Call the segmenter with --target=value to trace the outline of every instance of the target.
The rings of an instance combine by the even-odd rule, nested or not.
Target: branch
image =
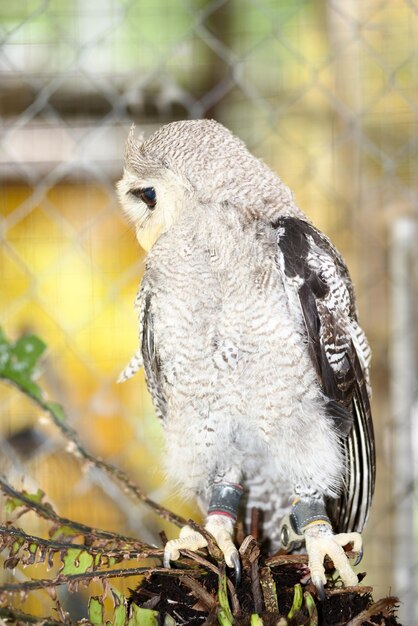
[[[132,481],[124,471],[100,458],[96,458],[81,444],[75,430],[68,425],[63,407],[56,402],[46,401],[42,390],[34,380],[34,369],[45,348],[45,344],[37,337],[33,335],[23,336],[15,343],[11,345],[0,328],[0,344],[2,351],[2,359],[0,363],[0,379],[16,387],[50,416],[56,426],[69,443],[69,450],[76,453],[79,457],[103,471],[119,484],[123,491],[150,507],[160,517],[180,527],[186,525],[186,520],[180,516],[175,514],[152,500]]]
[[[142,560],[150,558],[162,558],[164,550],[150,547],[150,549],[142,552],[138,550],[128,549],[115,549],[96,546],[89,546],[85,544],[79,544],[60,542],[52,540],[40,538],[35,536],[26,534],[23,530],[9,526],[0,525],[0,550],[8,546],[7,537],[12,540],[17,539],[22,541],[21,547],[26,543],[35,545],[46,550],[59,551],[67,551],[71,548],[72,550],[85,552],[93,556],[102,555],[107,559],[114,558],[118,560],[128,560],[133,559]]]
[[[13,499],[22,502],[23,505],[32,510],[39,516],[58,525],[71,528],[75,534],[79,534],[93,538],[102,539],[109,542],[115,542],[119,545],[123,543],[146,550],[151,547],[137,539],[110,531],[96,529],[81,523],[60,516],[55,512],[50,504],[40,502],[24,492],[20,492],[10,485],[5,478],[0,476],[0,488],[5,495],[9,496]]]
[[[222,575],[221,569],[197,553],[189,550],[182,550],[181,552],[190,559],[202,565],[216,574],[220,579]],[[235,587],[231,580],[227,577],[226,582],[227,586],[230,593],[233,610],[233,614],[236,615],[239,613],[240,609],[239,601],[238,600]],[[196,527],[200,527],[197,524]]]
[[[270,567],[282,565],[287,564],[294,564],[298,563],[303,564],[308,564],[308,556],[305,554],[277,554],[269,557],[265,560],[265,565]]]
[[[0,623],[4,624],[5,623],[37,624],[42,624],[42,626],[69,626],[64,622],[55,620],[49,617],[40,617],[28,614],[10,607],[0,607]],[[5,618],[3,622],[1,618]]]
[[[399,598],[390,596],[389,597],[379,600],[367,609],[358,614],[358,615],[349,621],[346,626],[360,626],[364,623],[371,623],[370,618],[381,614],[386,617],[393,615],[394,611],[399,604]]]
[[[150,568],[142,567],[140,568],[130,568],[100,571],[87,572],[78,574],[66,575],[60,575],[52,579],[44,579],[34,580],[23,583],[7,583],[0,586],[0,596],[7,594],[16,593],[22,594],[38,589],[47,589],[66,584],[69,584],[69,590],[74,590],[79,583],[88,583],[91,581],[99,581],[111,578],[123,577],[142,576],[154,574],[165,575],[172,577],[193,576],[200,576],[206,572],[200,569],[191,570],[189,569],[170,569],[159,567]]]

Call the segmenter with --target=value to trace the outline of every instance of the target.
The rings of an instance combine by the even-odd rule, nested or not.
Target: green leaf
[[[4,344],[7,346],[9,345],[9,342],[8,342],[5,334],[2,328],[0,326],[0,347],[3,343]]]
[[[304,593],[305,602],[308,612],[309,618],[309,622],[308,626],[318,626],[318,617],[317,608],[314,600],[310,592],[306,591]]]
[[[5,349],[8,354],[8,358],[3,367],[3,373],[9,378],[14,381],[30,380],[34,367],[42,353],[44,352],[46,346],[38,337],[32,335],[21,337],[14,345],[10,345]]]
[[[58,527],[50,533],[50,538],[54,540],[59,540],[68,537],[75,537],[79,535],[80,535],[80,531],[75,529],[68,526],[63,525]]]
[[[261,617],[257,614],[252,614],[251,616],[251,620],[250,622],[251,626],[263,626],[264,623]]]
[[[25,374],[21,375],[20,373],[9,372],[7,369],[4,373],[4,377],[12,382],[19,387],[21,391],[41,402],[43,398],[41,388],[34,382],[29,378],[26,377]]]
[[[104,626],[104,612],[103,601],[101,597],[97,596],[92,596],[89,601],[88,608],[88,613],[89,621],[95,626]]]
[[[67,575],[68,574],[72,574],[85,573],[88,569],[92,567],[94,560],[93,556],[87,552],[72,548],[68,548],[68,549],[62,558],[64,565],[60,573]]]
[[[15,497],[16,498],[7,498],[7,499],[4,506],[4,511],[7,513],[11,513],[20,507],[25,506],[25,504],[19,499]]]
[[[230,609],[227,591],[227,580],[225,570],[223,570],[219,576],[218,587],[218,597],[219,601],[222,611],[219,611],[218,616],[218,621],[220,621],[220,615],[222,612],[226,615],[222,615],[222,619],[226,618],[229,623],[233,624],[233,617],[232,613]],[[228,622],[219,622],[225,624]]]
[[[40,338],[34,335],[27,335],[18,339],[12,349],[12,353],[20,367],[23,370],[27,372],[31,372],[42,354],[45,351],[46,345]]]
[[[63,408],[61,404],[54,402],[47,402],[49,403],[45,403],[45,405],[59,422],[65,422],[66,420],[66,415]]]
[[[164,618],[164,626],[176,626],[176,622],[172,616],[168,614],[166,614]]]
[[[232,626],[233,623],[229,618],[227,614],[223,608],[218,611],[217,618],[220,625],[221,626]]]
[[[302,588],[300,584],[296,584],[294,587],[294,596],[292,606],[288,614],[288,618],[292,618],[301,608],[303,599]]]
[[[150,609],[141,608],[134,604],[131,604],[131,615],[128,622],[127,626],[158,626],[158,612]]]
[[[23,391],[37,400],[42,401],[43,397],[42,391],[40,387],[35,383],[29,379],[24,378],[20,379],[16,379],[15,381],[20,387]]]
[[[5,378],[16,384],[23,390],[37,399],[42,399],[42,394],[40,388],[32,379],[33,370],[36,364],[46,347],[46,345],[41,339],[34,335],[26,335],[17,340],[15,344],[8,342],[2,330],[0,328],[0,375]]]
[[[10,357],[10,345],[6,338],[6,337],[2,329],[0,327],[0,373],[2,373],[7,365],[9,361]]]
[[[42,501],[45,494],[45,492],[40,489],[38,489],[36,493],[32,494],[25,491],[21,492],[25,495],[26,498],[35,503],[42,504]]]
[[[111,588],[111,592],[113,597],[115,607],[113,615],[111,622],[107,622],[106,626],[125,626],[126,622],[127,614],[127,604],[125,596],[119,591],[117,589]]]
[[[10,556],[14,556],[18,553],[24,542],[24,540],[23,538],[19,538],[14,540],[10,548]]]
[[[22,501],[19,497],[15,496],[16,497],[11,497],[6,500],[4,507],[5,512],[10,513],[14,511],[18,508],[28,506],[25,502]],[[40,488],[36,493],[32,494],[29,493],[24,490],[22,491],[22,495],[26,498],[33,502],[40,504],[42,503],[42,500],[45,494]]]

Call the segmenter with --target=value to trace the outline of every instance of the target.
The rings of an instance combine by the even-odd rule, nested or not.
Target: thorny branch
[[[0,476],[0,489],[6,495],[14,499],[21,501],[23,505],[32,510],[39,516],[60,526],[68,527],[75,531],[75,534],[83,535],[93,539],[105,540],[107,542],[120,544],[124,543],[133,547],[147,550],[149,546],[135,538],[130,537],[113,532],[94,528],[61,516],[57,514],[49,503],[44,503],[35,501],[25,494],[12,487],[5,478]]]
[[[0,607],[0,624],[11,623],[17,622],[23,624],[33,624],[37,625],[41,623],[44,626],[63,626],[64,622],[53,619],[49,617],[45,618],[32,615],[13,609],[5,607]],[[3,617],[7,622],[2,621]]]
[[[120,485],[123,491],[139,500],[151,508],[160,517],[180,527],[186,525],[186,520],[150,499],[127,475],[124,471],[98,457],[93,456],[80,442],[75,430],[70,427],[62,418],[62,408],[54,403],[49,402],[29,389],[19,385],[19,381],[13,381],[0,375],[4,381],[15,386],[28,396],[45,412],[51,417],[53,422],[70,444],[68,447],[69,451],[76,453],[78,456],[106,473]]]
[[[182,553],[187,556],[194,561],[200,564],[204,567],[215,573],[219,576],[221,576],[220,568],[215,565],[195,552],[187,550],[183,550]],[[235,588],[231,580],[227,578],[227,584],[231,599],[233,613],[236,614],[239,612],[240,608]],[[195,526],[198,527],[198,525]]]
[[[78,574],[60,575],[52,579],[45,579],[33,580],[22,583],[7,583],[0,585],[0,596],[12,593],[27,593],[34,590],[39,589],[53,588],[61,585],[68,584],[72,590],[76,589],[78,584],[91,581],[97,581],[112,578],[150,575],[154,573],[175,577],[180,577],[184,575],[191,576],[200,576],[203,572],[199,569],[169,569],[161,567],[148,568],[144,567],[128,568],[100,571],[86,572]]]
[[[367,609],[363,611],[347,623],[346,626],[361,626],[365,623],[370,623],[369,619],[377,615],[382,615],[386,617],[393,614],[393,609],[399,605],[399,599],[396,597],[390,596],[380,600],[373,604]]]
[[[80,522],[76,522],[66,517],[62,517],[56,513],[49,503],[38,502],[29,497],[30,496],[18,490],[11,486],[4,477],[0,476],[0,488],[4,494],[16,500],[19,500],[26,508],[31,510],[44,519],[53,522],[58,526],[64,526],[73,530],[75,535],[83,535],[90,540],[103,540],[100,545],[103,545],[103,541],[119,545],[122,543],[129,545],[135,548],[147,550],[150,546],[134,538],[107,530],[103,530],[89,526]]]
[[[143,560],[150,558],[161,558],[164,550],[150,547],[145,551],[136,550],[131,547],[125,549],[119,548],[120,549],[98,546],[90,546],[83,544],[68,543],[56,541],[49,539],[43,539],[32,535],[26,534],[23,530],[9,526],[0,525],[0,551],[6,544],[5,538],[15,539],[19,539],[26,543],[33,544],[54,551],[67,550],[70,548],[88,553],[92,555],[102,555],[106,549],[106,557],[111,558],[128,560],[133,559]],[[140,544],[142,549],[146,544]]]

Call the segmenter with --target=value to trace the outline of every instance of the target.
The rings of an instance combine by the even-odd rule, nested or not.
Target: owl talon
[[[233,522],[229,517],[222,515],[209,515],[205,525],[205,529],[212,534],[224,556],[225,561],[227,566],[234,569],[236,581],[239,582],[241,575],[241,566],[238,553],[232,539],[233,531]],[[174,561],[179,558],[181,550],[185,550],[196,551],[208,545],[207,540],[198,532],[193,529],[189,526],[184,526],[180,532],[179,538],[167,542],[164,549],[163,563],[165,568],[170,568],[170,561]]]
[[[357,566],[361,561],[363,557],[363,548],[362,546],[358,552],[358,554],[354,563],[354,566]]]
[[[353,543],[355,552],[361,552],[361,537],[359,533],[343,533],[334,535],[330,525],[326,524],[308,526],[305,531],[306,547],[309,558],[309,566],[311,573],[311,580],[321,594],[321,583],[323,587],[326,583],[324,564],[324,556],[328,556],[332,559],[335,568],[338,572],[342,581],[345,586],[354,586],[358,584],[358,579],[351,567],[342,546]]]
[[[187,550],[194,551],[207,546],[207,541],[202,535],[188,526],[184,526],[180,532],[179,538],[167,542],[164,549],[163,563],[165,568],[170,568],[170,561],[174,561],[179,558],[181,550]]]
[[[241,580],[241,564],[238,552],[235,553],[231,555],[231,559],[233,566],[234,570],[235,586],[239,587]]]
[[[326,600],[326,596],[324,584],[323,584],[322,580],[318,580],[316,583],[312,578],[312,581],[317,591],[317,595],[319,600],[322,602]]]
[[[354,566],[358,565],[361,561],[363,557],[363,551],[362,538],[360,533],[356,532],[350,533],[341,533],[334,536],[335,541],[341,546],[345,546],[350,543],[354,544],[353,545],[353,552],[358,553],[354,562]]]
[[[169,569],[171,568],[170,559],[170,554],[167,554],[164,550],[163,563],[164,568]]]

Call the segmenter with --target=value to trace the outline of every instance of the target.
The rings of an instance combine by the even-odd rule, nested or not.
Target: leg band
[[[310,500],[312,501],[297,500],[292,506],[290,514],[290,519],[294,530],[298,535],[302,535],[307,526],[313,523],[325,523],[331,525],[330,520],[326,512],[325,506],[323,500]]]
[[[208,515],[215,515],[213,514],[225,515],[236,521],[239,503],[243,490],[243,489],[240,485],[229,483],[218,483],[213,485],[212,490],[211,498],[208,510]]]
[[[283,548],[289,551],[300,547],[304,541],[304,532],[310,524],[331,524],[326,512],[325,506],[322,500],[315,500],[307,501],[297,500],[292,506],[290,513],[284,517],[280,525],[280,539]]]

